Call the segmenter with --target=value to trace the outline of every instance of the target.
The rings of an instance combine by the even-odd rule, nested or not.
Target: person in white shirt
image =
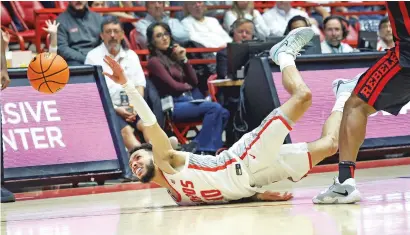
[[[291,7],[291,2],[283,1],[277,1],[275,7],[267,11],[263,14],[263,18],[268,26],[270,30],[270,34],[273,36],[279,36],[277,37],[283,36],[286,29],[287,24],[290,19],[297,15],[300,15],[308,19],[309,19],[309,15],[305,12]]]
[[[322,53],[348,53],[356,51],[350,46],[346,43],[341,42],[347,37],[348,32],[341,17],[335,16],[329,16],[324,21],[324,28],[325,40],[321,43],[321,47]]]
[[[264,20],[258,10],[254,9],[254,5],[252,1],[235,1],[232,6],[232,10],[229,10],[225,13],[223,25],[226,31],[230,33],[232,24],[239,18],[244,18],[253,21],[255,27],[256,33],[256,37],[261,40],[266,40],[264,39],[270,35],[270,31]]]
[[[144,89],[146,85],[146,79],[140,63],[138,55],[127,47],[124,40],[125,35],[121,24],[117,18],[113,17],[109,17],[103,21],[100,36],[103,41],[100,45],[89,52],[86,57],[85,64],[102,66],[103,72],[111,72],[109,67],[104,63],[103,58],[107,55],[115,59],[121,66],[131,81],[142,96],[144,95]],[[131,107],[125,107],[122,103],[126,97],[123,93],[124,91],[122,87],[114,82],[110,79],[106,77],[106,82],[110,95],[111,99],[117,115],[117,122],[121,130],[121,132],[126,149],[130,149],[141,144],[139,142],[135,137],[133,128],[137,128],[138,119]]]
[[[395,44],[393,40],[393,37],[391,25],[389,20],[388,17],[386,17],[382,19],[379,24],[379,30],[378,35],[379,33],[379,39],[377,45],[377,50],[379,51],[383,51],[387,49],[389,49],[395,46]]]
[[[215,48],[226,47],[227,43],[232,42],[232,38],[228,34],[222,27],[216,18],[205,16],[206,9],[204,3],[204,2],[199,1],[184,2],[184,9],[186,17],[182,21],[182,23],[189,32],[190,40],[198,43],[208,48]]]

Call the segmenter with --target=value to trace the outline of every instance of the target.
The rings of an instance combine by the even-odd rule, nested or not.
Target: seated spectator
[[[267,11],[263,14],[263,17],[270,30],[270,34],[273,36],[283,36],[285,32],[288,21],[295,16],[298,15],[302,16],[306,18],[309,18],[308,14],[305,12],[291,7],[291,2],[289,1],[277,1],[275,6],[271,9]]]
[[[89,11],[86,1],[71,1],[68,6],[65,12],[64,12],[58,16],[57,21],[61,24],[58,28],[58,54],[64,58],[67,61],[68,65],[80,65],[84,64],[87,53],[97,46],[100,41],[99,35],[100,33],[100,28],[95,26],[100,25],[103,19],[102,16],[94,12]]]
[[[258,10],[254,9],[252,1],[234,1],[231,10],[229,10],[225,13],[223,26],[227,32],[230,32],[232,24],[239,18],[244,18],[253,21],[254,25],[255,25],[256,37],[261,40],[266,40],[264,39],[270,35],[270,31],[264,20]]]
[[[146,32],[149,25],[156,22],[163,22],[169,25],[173,33],[172,37],[179,43],[183,43],[189,40],[189,33],[178,19],[171,18],[164,14],[164,2],[158,1],[147,1],[146,3],[147,13],[144,19],[139,20],[135,25],[136,30],[141,34],[142,38],[140,38],[140,41],[145,44],[146,42]]]
[[[342,40],[344,40],[348,34],[347,28],[347,24],[344,23],[342,18],[338,16],[330,16],[324,20],[324,28],[325,40],[321,43],[321,47],[322,53],[347,53],[354,52],[354,50],[351,46],[346,43],[343,43]]]
[[[298,15],[290,19],[287,25],[284,35],[288,35],[289,32],[297,28],[302,27],[311,27],[311,25],[308,19],[302,16]]]
[[[390,22],[388,17],[386,17],[382,19],[379,24],[379,39],[377,45],[377,50],[379,51],[383,51],[387,49],[393,48],[395,45],[393,38],[392,30]]]
[[[173,44],[171,29],[167,24],[160,22],[149,26],[147,30],[147,39],[150,56],[147,67],[151,79],[156,86],[161,97],[172,96],[174,101],[174,108],[172,114],[172,119],[177,122],[197,121],[202,119],[202,126],[201,130],[193,141],[198,145],[197,150],[200,152],[210,152],[214,153],[223,146],[222,137],[222,133],[225,127],[229,117],[229,112],[217,103],[208,101],[192,102],[193,100],[204,99],[204,97],[197,88],[198,80],[195,72],[193,68],[188,62],[186,55],[186,50],[177,44]]]
[[[238,18],[232,25],[232,31],[231,33],[233,37],[233,41],[236,43],[241,43],[244,41],[248,41],[253,39],[255,30],[254,27],[253,21],[243,18]],[[218,79],[223,79],[227,78],[228,68],[227,50],[225,47],[224,49],[218,52],[216,58],[217,59],[216,68]]]
[[[145,76],[140,63],[138,55],[132,50],[128,48],[124,40],[125,37],[122,25],[116,17],[109,17],[104,20],[101,27],[101,37],[103,41],[100,45],[89,52],[86,57],[85,64],[102,66],[104,72],[111,72],[108,66],[103,59],[105,55],[109,55],[119,62],[128,78],[132,80],[140,94],[144,97],[144,90],[146,83]],[[136,114],[132,111],[130,107],[124,107],[122,104],[123,89],[120,85],[115,83],[107,77],[106,82],[117,116],[117,122],[121,130],[121,132],[126,149],[130,149],[139,144],[134,134],[133,128],[137,128],[137,119]]]
[[[115,16],[117,17],[129,19],[135,19],[136,17],[131,14],[133,13],[123,12],[108,12],[106,13],[99,13],[104,17]],[[109,6],[107,1],[88,1],[88,6],[92,8],[108,8]]]
[[[226,47],[227,43],[232,41],[228,34],[222,27],[217,19],[212,17],[205,16],[206,9],[204,3],[200,1],[193,1],[189,2],[184,2],[184,10],[186,17],[182,21],[183,25],[189,32],[189,36],[191,41],[197,42],[205,47],[211,48]]]
[[[103,42],[97,47],[90,51],[87,55],[85,60],[85,64],[102,66],[103,72],[111,73],[110,69],[103,59],[105,55],[109,55],[120,63],[120,64],[128,78],[132,81],[142,96],[144,96],[144,90],[146,83],[145,76],[140,63],[138,55],[132,50],[128,48],[124,40],[125,37],[123,27],[119,20],[112,16],[105,18],[101,25],[101,38]],[[111,79],[106,78],[107,87],[115,110],[117,119],[116,122],[120,130],[125,146],[128,150],[140,145],[134,134],[134,128],[142,130],[142,124],[140,120],[132,109],[132,107],[124,106],[123,102],[127,103],[127,97],[121,85],[116,84]],[[135,180],[128,171],[124,177],[125,178],[131,180]],[[129,161],[125,159],[127,163]]]

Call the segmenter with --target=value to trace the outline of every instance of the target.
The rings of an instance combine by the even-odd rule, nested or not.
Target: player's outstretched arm
[[[154,158],[156,164],[161,168],[162,163],[167,163],[167,167],[169,167],[169,162],[168,155],[169,151],[173,150],[168,138],[166,134],[158,124],[155,116],[143,98],[135,87],[132,83],[128,82],[120,65],[114,60],[108,56],[105,56],[104,60],[107,65],[112,69],[113,73],[112,75],[105,72],[102,73],[118,84],[122,85],[129,98],[131,104],[134,106],[137,113],[143,122],[145,127],[144,130],[144,134],[150,139],[153,146]],[[165,169],[161,169],[163,170],[168,171]]]

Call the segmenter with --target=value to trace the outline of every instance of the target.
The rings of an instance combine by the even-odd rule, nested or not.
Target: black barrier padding
[[[77,176],[83,174],[88,174],[91,176],[96,173],[109,173],[128,170],[129,172],[128,163],[124,161],[128,158],[128,154],[123,146],[123,142],[120,130],[115,123],[116,119],[115,115],[115,111],[113,107],[104,76],[102,74],[102,66],[70,66],[70,77],[69,84],[90,83],[95,83],[99,92],[102,105],[106,116],[116,155],[112,157],[118,160],[107,160],[87,162],[74,163],[51,165],[36,166],[12,168],[6,168],[4,172],[5,181],[20,180],[40,178],[47,178],[59,176]],[[27,77],[27,69],[22,69],[8,69],[9,75],[11,79],[10,87],[25,86],[30,86]],[[83,143],[86,144],[92,144],[92,139],[89,143]]]

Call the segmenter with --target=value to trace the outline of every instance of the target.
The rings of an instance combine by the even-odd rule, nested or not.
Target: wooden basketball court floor
[[[273,234],[312,235],[347,235],[360,234],[373,235],[382,234],[401,235],[410,234],[410,165],[401,165],[357,170],[356,177],[363,199],[361,203],[346,205],[312,205],[311,198],[317,193],[329,186],[336,172],[310,174],[308,177],[297,183],[286,181],[270,185],[267,189],[284,192],[289,191],[294,192],[294,199],[286,202],[267,202],[221,205],[217,206],[182,207],[176,206],[165,190],[138,183],[131,183],[69,189],[58,189],[20,193],[16,194],[18,202],[1,205],[1,234],[18,235],[130,235],[142,234],[150,235],[181,234],[216,235],[220,234],[249,235]]]

